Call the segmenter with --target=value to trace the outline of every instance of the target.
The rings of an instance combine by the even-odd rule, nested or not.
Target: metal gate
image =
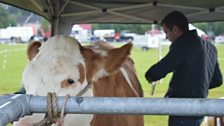
[[[212,116],[224,116],[224,99],[208,99],[196,98],[192,99],[176,98],[142,98],[130,97],[126,98],[116,97],[69,97],[69,98],[66,104],[65,111],[66,113],[81,114],[114,114],[149,115],[176,115],[183,116],[185,115],[203,116],[207,115]],[[26,115],[29,115],[33,113],[47,113],[47,101],[46,97],[42,96],[35,96],[29,95],[19,94],[17,95],[8,95],[0,96],[0,126],[3,126]],[[58,97],[58,110],[60,113],[63,103],[64,97]]]

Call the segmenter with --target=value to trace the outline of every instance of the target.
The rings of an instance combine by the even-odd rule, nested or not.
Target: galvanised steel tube
[[[11,96],[12,98],[12,95],[2,95],[4,96],[0,96],[0,105],[4,104]]]
[[[5,101],[5,103],[1,102],[0,103],[0,126],[4,126],[10,122],[15,120],[19,119],[19,118],[29,114],[29,112],[27,108],[29,108],[29,106],[26,98],[29,98],[29,96],[19,95],[8,95],[8,99],[7,100],[7,96],[2,96],[0,99],[1,101]]]
[[[207,115],[214,116],[212,115],[220,116],[224,116],[224,99],[186,99],[164,98],[166,99],[160,98],[133,98],[103,97],[69,97],[68,101],[65,108],[65,113],[82,114],[130,114],[153,115],[171,115],[188,116],[192,115],[196,116]],[[6,103],[2,105],[0,103],[0,126],[2,126],[13,120],[15,120],[19,117],[33,113],[47,113],[47,102],[46,97],[41,96],[21,95],[16,95],[10,98]],[[65,97],[58,97],[58,110],[61,111],[62,105]]]
[[[1,114],[0,119],[0,126],[5,126],[9,122],[14,120],[21,115],[22,111],[22,109],[21,105],[16,102],[15,103],[13,102],[8,102],[4,104],[0,107],[1,112],[0,110],[0,116]],[[17,109],[12,109],[15,108]]]
[[[173,115],[188,116],[193,115],[197,116],[206,115],[211,115],[224,116],[224,99],[186,99],[164,98],[166,99],[160,98],[132,98],[104,97],[70,97],[67,104],[65,111],[67,113],[74,113],[89,114],[93,113],[98,114],[130,114],[153,115]],[[42,113],[47,111],[46,106],[46,99],[43,97],[32,97],[30,101],[30,111],[38,113]],[[58,101],[59,111],[61,111],[63,101],[64,97],[59,97],[59,103]]]

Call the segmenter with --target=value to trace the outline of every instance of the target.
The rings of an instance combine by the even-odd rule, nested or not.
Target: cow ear
[[[86,68],[86,75],[87,73],[86,77],[88,82],[91,82],[96,80],[100,77],[95,77],[93,76],[97,74],[96,73],[100,70],[101,66],[100,68],[101,65],[100,65],[102,62],[101,57],[94,52],[90,49],[82,46],[79,44],[81,53],[83,56],[85,60]]]
[[[130,53],[132,47],[132,43],[129,43],[119,48],[117,48],[113,49],[108,52],[108,56],[106,56],[106,61],[105,68],[108,73],[113,73],[117,71],[121,66],[123,63],[128,57]]]
[[[39,51],[39,47],[41,46],[41,42],[37,41],[33,41],[35,42],[30,43],[28,46],[27,52],[28,58],[30,61],[36,56]]]
[[[78,42],[79,45],[81,54],[85,57],[84,58],[88,60],[88,59],[92,58],[95,54],[91,49],[84,47],[79,43]]]

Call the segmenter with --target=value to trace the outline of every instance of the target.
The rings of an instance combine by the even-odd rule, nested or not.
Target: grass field
[[[8,45],[0,44],[0,95],[13,93],[14,92],[18,90],[22,85],[22,72],[24,68],[26,63],[28,62],[26,54],[26,44]],[[137,71],[138,76],[144,90],[144,93],[145,97],[156,98],[162,98],[168,86],[169,81],[171,74],[167,75],[165,78],[160,81],[156,88],[156,91],[154,96],[150,96],[151,86],[152,85],[148,84],[144,77],[144,75],[146,71],[150,66],[158,61],[158,49],[151,49],[147,51],[143,51],[139,48],[133,48],[131,55],[135,62],[135,66]],[[145,118],[145,126],[167,126],[167,116],[146,115]],[[215,45],[218,49],[219,58],[218,58],[223,74],[224,72],[224,44]],[[224,96],[224,86],[219,87],[221,88],[217,88],[209,91],[209,98],[218,98]],[[163,56],[167,53],[169,47],[167,46],[163,46],[162,48],[162,52]]]

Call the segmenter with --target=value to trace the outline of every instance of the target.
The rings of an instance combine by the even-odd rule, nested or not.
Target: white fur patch
[[[124,77],[128,83],[130,87],[132,90],[136,95],[137,96],[139,97],[138,93],[137,93],[132,84],[130,80],[127,72],[124,68],[120,68],[121,71]]]
[[[95,82],[100,78],[103,77],[108,76],[110,74],[104,69],[99,70],[97,73],[94,74],[92,81]]]
[[[94,50],[94,52],[95,52],[101,56],[103,57],[108,55],[107,51],[101,50]]]

